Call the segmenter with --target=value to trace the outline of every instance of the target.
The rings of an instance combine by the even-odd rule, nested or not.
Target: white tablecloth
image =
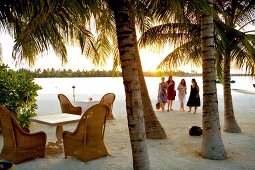
[[[78,106],[82,107],[82,114],[89,108],[94,105],[99,103],[101,101],[88,101],[90,102],[82,101],[72,101],[73,106],[77,107]]]

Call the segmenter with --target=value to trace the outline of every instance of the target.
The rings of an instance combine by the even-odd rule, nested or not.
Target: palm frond
[[[180,46],[188,41],[193,38],[200,35],[199,30],[200,32],[200,29],[198,25],[191,24],[177,23],[170,23],[168,24],[164,24],[153,27],[148,30],[140,37],[139,41],[139,45],[140,47],[153,46],[156,48],[165,47],[163,46],[167,43],[173,43],[178,45],[176,46]]]
[[[79,24],[81,24],[77,22],[87,23],[91,16],[97,9],[98,5],[91,0],[86,1],[72,0],[63,1],[51,0],[45,1],[41,0],[34,3],[28,1],[24,1],[24,3],[20,3],[21,1],[17,2],[18,6],[12,1],[4,4],[8,8],[6,9],[0,8],[0,19],[1,23],[7,25],[15,30],[13,34],[16,40],[16,44],[14,47],[13,57],[18,59],[28,59],[29,63],[33,63],[33,61],[38,53],[43,52],[48,50],[51,46],[55,52],[61,59],[63,63],[67,61],[67,55],[65,46],[67,42],[78,37],[77,34],[84,33],[83,36],[89,36],[87,41],[91,42],[82,45],[92,45],[93,41],[90,35],[87,32],[89,31],[80,31]],[[34,43],[30,50],[26,49],[31,42]],[[31,52],[29,55],[29,51]]]
[[[169,70],[178,68],[179,66],[186,65],[192,62],[193,64],[197,66],[201,66],[201,61],[200,46],[199,42],[200,42],[199,38],[194,38],[194,39],[178,47],[172,52],[166,56],[164,60],[157,66],[157,69],[162,70]]]
[[[233,20],[234,25],[239,26],[241,28],[247,25],[248,24],[255,24],[255,13],[254,15],[255,7],[255,2],[252,0],[246,0],[244,1],[238,1],[234,2],[238,4],[237,5],[236,11],[237,9],[236,15],[234,21]]]
[[[114,54],[113,57],[113,69],[112,67],[113,74],[117,72],[120,65],[120,61],[119,52],[117,44],[116,44],[114,48],[113,53]]]
[[[151,12],[148,7],[148,2],[147,2],[143,0],[135,0],[134,3],[134,10],[133,14],[135,15],[136,21],[136,27],[138,28],[137,30],[142,33],[143,33],[152,26],[152,19],[153,17]]]
[[[154,0],[156,1],[152,1],[149,5],[149,9],[153,10],[152,11],[151,13],[152,13],[157,21],[161,21],[165,23],[174,22],[185,23],[195,19],[194,23],[198,22],[197,18],[198,19],[200,18],[196,17],[204,11],[211,11],[212,9],[206,0],[193,0],[189,1],[179,0],[178,1],[174,0],[169,1],[161,0]]]

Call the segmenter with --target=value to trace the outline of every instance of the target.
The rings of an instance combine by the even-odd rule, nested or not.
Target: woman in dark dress
[[[197,109],[198,106],[199,108],[200,104],[199,89],[199,85],[198,87],[197,83],[195,79],[191,79],[193,80],[190,82],[192,82],[190,94],[187,104],[188,108],[189,106],[189,111],[187,112],[191,112],[191,108],[194,107],[195,111],[194,109],[194,114],[196,113]]]
[[[169,76],[168,80],[167,81],[168,86],[167,89],[167,95],[168,103],[168,107],[167,111],[173,111],[172,106],[173,102],[175,99],[176,94],[175,87],[175,83],[172,78],[172,76]]]

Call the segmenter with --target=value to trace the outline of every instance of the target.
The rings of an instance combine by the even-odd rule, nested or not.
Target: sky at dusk
[[[80,51],[79,47],[69,47],[68,50],[68,63],[67,63],[63,65],[61,63],[61,59],[57,57],[53,51],[46,52],[37,56],[37,60],[34,66],[30,68],[31,69],[35,69],[39,68],[43,69],[52,68],[56,69],[89,70],[93,69],[98,70],[111,70],[113,62],[111,58],[108,60],[106,65],[102,67],[98,66],[94,66],[90,60],[83,56]],[[142,63],[143,69],[145,71],[155,71],[156,68],[160,62],[164,59],[166,55],[172,51],[172,48],[168,47],[170,48],[166,48],[161,52],[157,53],[147,49],[144,49],[140,50],[140,55]],[[0,36],[0,40],[2,47],[3,50],[2,57],[4,63],[9,65],[10,68],[14,69],[25,68],[29,69],[28,64],[24,62],[18,65],[15,62],[12,58],[12,48],[14,44],[13,40],[10,36],[5,34],[1,34]]]
[[[111,57],[107,62],[106,65],[102,67],[93,65],[92,62],[83,55],[82,55],[79,47],[68,47],[68,63],[62,65],[61,60],[56,55],[53,51],[45,52],[37,56],[37,59],[33,67],[29,67],[28,64],[23,62],[17,65],[12,58],[12,48],[14,44],[13,39],[9,35],[0,32],[0,43],[2,47],[2,61],[6,64],[13,69],[25,68],[31,70],[40,68],[41,69],[53,68],[56,69],[89,70],[112,70],[113,61]],[[155,71],[158,65],[173,49],[173,47],[169,46],[163,49],[162,51],[158,52],[153,51],[148,49],[140,49],[140,55],[143,68],[143,71]],[[202,69],[190,65],[185,65],[177,69],[185,72],[197,71],[195,72],[201,73]],[[255,30],[255,26],[249,26],[244,30]],[[240,72],[240,70],[236,71],[233,71],[233,73]]]

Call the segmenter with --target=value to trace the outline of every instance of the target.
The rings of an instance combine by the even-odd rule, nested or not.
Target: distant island
[[[54,68],[48,69],[42,69],[30,70],[22,68],[22,69],[17,70],[17,72],[24,73],[28,74],[35,78],[48,78],[67,77],[120,77],[122,76],[121,71],[103,70],[79,70],[75,71],[70,69],[66,70],[67,69],[59,70],[61,69],[55,70]],[[189,76],[201,76],[201,74],[197,73],[189,73],[182,71],[155,71],[157,72],[147,71],[149,72],[144,72],[144,76],[149,77],[158,77],[171,75],[174,76],[180,76],[184,77]]]
[[[103,70],[79,70],[75,71],[70,69],[66,70],[67,69],[59,70],[61,69],[55,70],[54,68],[48,69],[38,69],[34,70],[34,71],[22,68],[22,69],[17,70],[17,72],[24,73],[26,73],[30,75],[35,78],[51,78],[78,77],[120,77],[122,76],[121,71]],[[166,77],[170,75],[180,77],[187,77],[202,76],[202,74],[200,73],[194,72],[190,73],[179,70],[177,71],[158,71],[154,72],[152,71],[144,72],[144,76],[149,77],[157,77],[166,76]],[[241,74],[232,74],[232,76],[247,76],[249,75]]]

